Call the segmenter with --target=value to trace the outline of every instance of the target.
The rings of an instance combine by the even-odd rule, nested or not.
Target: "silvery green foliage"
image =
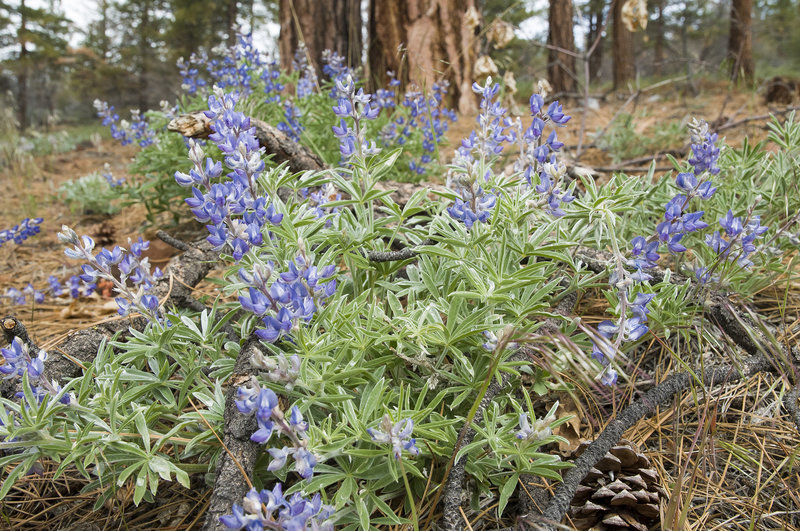
[[[224,420],[225,392],[235,361],[248,338],[260,338],[251,364],[258,374],[237,395],[238,410],[257,419],[253,440],[264,445],[264,459],[254,481],[265,488],[250,492],[225,520],[227,526],[286,524],[293,511],[304,515],[303,524],[342,529],[407,523],[439,483],[452,453],[464,458],[477,496],[496,496],[502,514],[522,473],[557,480],[565,463],[546,449],[563,417],[555,410],[536,410],[529,395],[565,386],[554,374],[565,372],[588,381],[612,368],[622,377],[638,361],[629,354],[652,334],[667,340],[675,333],[697,341],[708,341],[694,307],[697,292],[718,287],[747,294],[765,286],[782,266],[776,253],[789,248],[797,234],[784,215],[800,209],[800,197],[787,193],[800,151],[800,126],[772,124],[776,153],[747,146],[738,151],[713,142],[702,153],[720,149],[714,196],[702,200],[708,227],[683,233],[679,243],[688,250],[657,263],[671,272],[621,302],[619,292],[639,269],[627,261],[649,257],[645,235],[655,234],[673,197],[695,187],[697,162],[675,163],[680,182],[670,174],[633,179],[617,175],[602,187],[587,176],[575,184],[552,156],[560,147],[555,135],[543,137],[534,119],[529,137],[539,145],[523,153],[516,172],[506,173],[497,148],[507,133],[503,110],[491,103],[496,90],[491,84],[476,87],[486,99],[486,119],[464,149],[454,191],[418,191],[402,207],[374,184],[401,163],[401,149],[371,152],[368,132],[349,135],[347,165],[330,171],[297,175],[265,162],[233,97],[214,95],[215,119],[236,133],[216,135],[225,148],[193,146],[192,163],[172,170],[188,186],[194,186],[192,209],[232,234],[211,233],[228,266],[220,282],[221,296],[200,313],[171,309],[142,332],[103,345],[82,376],[63,386],[75,395],[68,406],[52,399],[30,400],[28,409],[4,398],[0,419],[4,445],[22,450],[0,458],[0,465],[19,464],[0,489],[4,496],[15,480],[45,456],[61,461],[60,473],[71,465],[91,480],[87,487],[134,485],[134,501],[152,500],[162,479],[189,483],[189,473],[213,473]],[[596,330],[575,318],[553,314],[558,302],[570,294],[599,288],[606,290],[613,329]],[[458,432],[475,411],[489,381],[506,375],[506,387],[484,410],[472,442],[456,450]],[[472,201],[463,188],[477,184],[493,196],[489,215],[472,218],[452,205]],[[591,273],[576,253],[581,245],[614,253],[607,274]],[[368,252],[415,246],[418,256],[402,262],[369,262]],[[560,105],[531,100],[532,118],[567,123]],[[673,282],[673,276],[699,267],[714,273],[706,282]],[[364,113],[370,100],[342,81],[342,88]],[[605,368],[591,358],[594,343],[604,340],[607,358]],[[90,243],[68,231],[64,236],[82,257]],[[347,121],[353,118],[347,105],[324,96],[320,114],[336,103]],[[541,325],[550,318],[559,323],[559,334],[544,335]],[[339,142],[331,130],[330,156],[340,158]],[[646,331],[634,319],[636,312],[647,314]],[[230,324],[238,337],[227,337],[225,327]],[[97,506],[114,493],[104,489]],[[613,281],[618,260],[624,272]],[[240,223],[250,227],[239,236]]]

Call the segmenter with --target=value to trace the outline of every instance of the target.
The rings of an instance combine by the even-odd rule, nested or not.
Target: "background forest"
[[[299,38],[305,41],[319,70],[322,50],[332,49],[345,57],[349,66],[366,66],[371,79],[382,81],[388,66],[399,66],[396,47],[404,30],[419,22],[411,19],[416,1],[393,2],[346,0],[314,1],[104,0],[93,1],[23,0],[0,2],[0,88],[7,108],[13,107],[21,128],[88,121],[93,115],[92,101],[99,98],[120,108],[156,109],[161,100],[174,100],[180,93],[181,78],[175,66],[177,60],[196,54],[218,55],[235,42],[236,31],[253,32],[256,44],[263,49],[282,52],[282,66],[288,67]],[[726,77],[737,64],[738,42],[729,42],[730,29],[738,27],[735,12],[752,13],[752,20],[743,20],[745,34],[752,32],[752,50],[742,49],[753,57],[737,66],[747,74],[749,84],[779,74],[790,74],[800,68],[800,34],[794,30],[800,22],[800,4],[795,0],[743,0],[729,1],[700,0],[686,1],[661,0],[646,2],[648,23],[645,29],[631,33],[621,26],[613,33],[611,3],[607,1],[524,1],[480,0],[474,3],[482,18],[478,49],[471,63],[479,62],[478,74],[513,72],[520,95],[529,93],[535,79],[549,78],[558,92],[575,92],[575,81],[584,82],[583,68],[567,55],[550,53],[544,45],[549,40],[558,46],[584,54],[602,31],[602,36],[590,58],[588,75],[594,90],[604,91],[674,75]],[[453,2],[453,16],[463,13],[467,3]],[[563,65],[570,74],[553,73],[554,65]],[[379,31],[384,26],[394,26],[398,31]],[[557,31],[548,30],[548,20],[552,19]],[[440,27],[444,33],[457,29]]]

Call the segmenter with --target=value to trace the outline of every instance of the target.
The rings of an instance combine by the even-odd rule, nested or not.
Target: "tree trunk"
[[[730,27],[728,49],[728,56],[732,60],[731,73],[731,80],[735,82],[741,78],[748,84],[753,83],[754,73],[754,63],[752,53],[752,0],[733,0],[731,6]]]
[[[19,127],[20,131],[25,131],[27,124],[27,71],[28,67],[27,62],[28,58],[27,39],[27,25],[25,1],[21,0],[19,11],[21,17],[18,35],[18,39],[20,47],[18,82],[18,99]]]
[[[654,38],[654,74],[657,78],[662,75],[662,71],[664,59],[664,16],[663,12],[664,8],[664,0],[658,0],[656,3],[657,16],[654,26],[655,37]]]
[[[109,8],[107,0],[101,0],[99,3],[99,8],[101,17],[99,24],[99,30],[101,34],[99,40],[100,51],[102,55],[102,59],[104,60],[108,58],[109,50],[110,47],[108,33],[108,8]]]
[[[363,42],[362,35],[362,21],[360,7],[360,0],[280,0],[279,9],[279,19],[281,28],[279,40],[279,47],[282,68],[291,70],[294,54],[300,42],[305,43],[311,61],[317,71],[318,75],[322,75],[322,51],[327,50],[334,51],[343,56],[348,66],[355,68],[363,64],[362,57]]]
[[[548,44],[555,47],[571,52],[575,51],[573,31],[573,11],[572,0],[550,0],[549,9],[549,23]],[[548,56],[548,78],[555,94],[562,93],[574,93],[576,89],[576,80],[575,56],[550,48]]]
[[[622,21],[621,12],[626,0],[615,0],[613,6],[612,26],[613,34],[613,85],[615,90],[621,89],[627,82],[633,78],[635,73],[634,66],[633,39],[632,33],[627,29]]]
[[[589,29],[587,33],[587,38],[586,47],[587,51],[594,43],[603,30],[604,22],[604,16],[605,0],[590,0]],[[596,79],[602,66],[603,48],[602,36],[601,40],[595,48],[589,59],[589,72],[590,80]]]
[[[369,41],[369,64],[370,80],[375,88],[386,85],[386,70],[392,70],[404,84],[412,82],[424,89],[430,89],[435,82],[444,79],[450,83],[449,93],[454,103],[462,113],[475,112],[476,102],[471,87],[473,80],[473,69],[477,58],[478,42],[476,31],[480,23],[480,16],[473,0],[370,0]]]
[[[150,47],[148,32],[150,21],[150,10],[151,6],[149,1],[144,1],[141,6],[139,33],[139,54],[138,77],[138,101],[139,109],[144,113],[148,108],[148,78]]]
[[[226,12],[227,36],[227,45],[230,50],[236,45],[237,39],[237,28],[238,0],[228,0]]]

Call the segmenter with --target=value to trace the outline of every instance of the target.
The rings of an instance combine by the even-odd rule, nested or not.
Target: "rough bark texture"
[[[409,83],[409,74],[405,58],[405,52],[398,48],[399,44],[407,41],[405,32],[409,24],[407,7],[403,1],[386,1],[374,0],[369,2],[368,33],[369,46],[368,51],[369,79],[371,92],[386,86],[388,79],[385,72],[390,71],[395,72],[395,77],[401,81],[401,88]]]
[[[591,46],[598,37],[604,26],[604,14],[605,0],[590,0],[589,28],[587,35],[587,46]],[[589,59],[589,72],[590,80],[595,80],[599,75],[602,64],[604,41],[601,39]]]
[[[752,0],[733,0],[731,6],[730,28],[728,46],[728,55],[732,62],[731,71],[731,78],[734,82],[741,79],[747,83],[752,83],[754,74],[754,64],[752,52]]]
[[[573,52],[575,51],[573,31],[573,9],[572,0],[550,0],[549,9],[549,23],[548,44],[552,46]],[[576,76],[575,56],[550,48],[548,56],[548,79],[555,94],[564,93],[572,93],[576,91],[575,74]]]
[[[19,129],[24,132],[27,126],[27,70],[28,66],[27,62],[28,56],[27,42],[26,11],[24,0],[21,0],[19,11],[21,15],[20,25],[18,33],[18,38],[20,49],[19,59],[20,69],[17,77],[18,85],[18,95],[17,99],[19,120]]]
[[[613,39],[613,81],[614,89],[620,89],[624,87],[626,83],[634,77],[635,71],[633,47],[633,37],[631,32],[627,29],[622,21],[621,12],[626,0],[616,0],[613,5],[612,25]]]
[[[461,113],[474,112],[478,105],[471,90],[474,66],[477,59],[478,41],[475,34],[481,20],[473,0],[399,0],[390,2],[382,0],[370,0],[369,35],[370,39],[369,68],[371,81],[379,86],[385,85],[385,70],[392,70],[399,74],[401,81],[412,82],[420,87],[429,88],[438,80],[445,79],[450,83],[450,92],[453,102]]]
[[[217,464],[215,482],[203,526],[204,531],[221,531],[227,529],[219,520],[220,516],[231,514],[233,504],[241,504],[244,496],[250,490],[249,478],[252,477],[259,450],[258,445],[250,440],[250,436],[257,430],[255,415],[244,415],[239,412],[235,402],[238,387],[248,382],[255,372],[250,363],[251,356],[257,348],[258,340],[254,335],[242,347],[236,361],[226,396],[223,435],[223,449]]]
[[[656,3],[657,16],[653,28],[655,33],[654,42],[654,59],[653,64],[655,76],[661,76],[664,59],[664,0],[658,0]]]
[[[359,0],[280,0],[279,11],[279,18],[281,29],[279,40],[281,68],[292,71],[292,60],[300,42],[305,43],[309,57],[316,69],[318,76],[322,76],[322,52],[327,49],[336,52],[345,57],[347,65],[354,68],[362,65],[362,21]]]
[[[251,118],[251,125],[256,128],[256,136],[261,146],[265,148],[268,154],[274,154],[273,160],[278,163],[288,162],[289,171],[296,172],[310,170],[321,170],[327,167],[319,157],[303,146],[296,143],[276,128],[260,120]],[[168,131],[177,132],[189,138],[207,138],[213,131],[211,127],[211,120],[202,112],[194,112],[179,116],[171,121],[168,126]]]

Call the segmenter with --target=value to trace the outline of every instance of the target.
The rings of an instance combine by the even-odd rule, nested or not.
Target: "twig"
[[[158,230],[156,236],[164,242],[173,247],[181,251],[185,252],[190,250],[191,246],[186,242],[172,236],[163,230]]]
[[[791,106],[784,109],[765,114],[750,117],[731,122],[726,123],[717,127],[715,132],[720,132],[729,129],[754,121],[765,120],[775,116],[784,115],[800,109],[800,106]]]
[[[644,393],[639,400],[630,405],[611,421],[598,438],[594,440],[574,463],[575,467],[564,473],[563,482],[557,486],[552,498],[540,517],[528,516],[528,522],[536,525],[536,529],[553,530],[564,517],[577,488],[590,469],[616,444],[626,431],[643,418],[653,416],[658,406],[669,402],[674,396],[690,387],[696,381],[690,373],[682,372],[673,375],[657,386]],[[697,370],[704,386],[721,385],[738,381],[771,368],[770,362],[761,354],[749,358],[742,363],[740,371],[731,365],[705,371]]]
[[[305,146],[295,142],[278,129],[258,119],[251,118],[250,122],[256,131],[256,137],[260,145],[264,147],[268,153],[274,156],[274,161],[278,163],[287,162],[289,170],[293,172],[298,172],[311,170],[320,171],[328,168],[324,161]],[[206,138],[213,132],[211,120],[202,112],[195,112],[182,115],[172,120],[167,127],[170,132],[177,132],[189,138]]]
[[[420,251],[415,247],[407,247],[400,250],[383,252],[379,251],[361,251],[371,262],[381,262],[400,261],[410,259],[416,257]],[[435,242],[429,239],[420,243],[419,246],[429,245],[433,245]]]

